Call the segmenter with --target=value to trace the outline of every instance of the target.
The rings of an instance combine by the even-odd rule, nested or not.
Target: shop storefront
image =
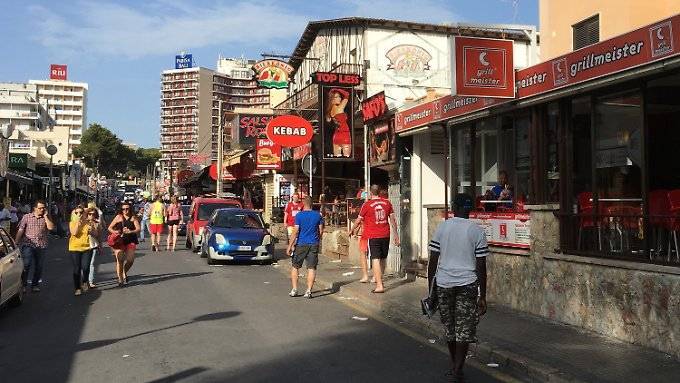
[[[680,114],[680,15],[517,72],[517,98],[507,102],[471,100],[456,113],[441,105],[465,105],[463,98],[452,96],[399,113],[397,131],[419,128],[413,120],[423,120],[421,126],[446,125],[449,139],[449,188],[455,193],[468,194],[474,202],[472,217],[485,228],[493,253],[489,260],[489,298],[495,302],[680,356],[680,342],[671,336],[680,326],[680,307],[676,297],[680,295],[680,251],[676,239],[680,226],[680,175],[672,153],[680,143],[680,131],[672,126]]]

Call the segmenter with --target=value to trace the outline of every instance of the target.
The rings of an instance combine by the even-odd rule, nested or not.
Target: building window
[[[572,26],[573,32],[573,51],[599,42],[599,15],[595,15]]]

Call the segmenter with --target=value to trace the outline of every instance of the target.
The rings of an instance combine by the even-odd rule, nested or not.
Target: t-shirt
[[[392,204],[388,200],[381,198],[374,199],[370,199],[363,204],[358,216],[363,217],[364,225],[362,238],[390,238],[390,228],[388,218],[393,212]]]
[[[152,205],[151,209],[150,218],[150,223],[153,224],[163,224],[164,222],[164,204],[161,202],[154,202]]]
[[[71,233],[68,245],[69,251],[85,251],[90,249],[89,226],[85,224],[81,229],[79,233]]]
[[[302,202],[297,203],[297,204],[293,202],[288,202],[286,206],[285,211],[287,214],[287,220],[286,225],[289,226],[294,226],[295,224],[295,217],[297,213],[303,210],[303,206]]]
[[[428,246],[428,250],[439,252],[440,254],[436,275],[437,286],[447,288],[467,285],[477,280],[476,269],[476,257],[484,257],[488,255],[488,247],[485,232],[480,226],[470,220],[454,217],[443,222],[438,226]]]
[[[296,214],[294,223],[298,228],[298,234],[297,245],[310,245],[319,244],[319,226],[323,224],[323,219],[318,211],[306,210]]]

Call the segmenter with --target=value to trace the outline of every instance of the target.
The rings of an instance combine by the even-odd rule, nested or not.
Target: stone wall
[[[488,300],[512,308],[584,328],[615,338],[657,349],[680,358],[680,271],[676,268],[636,263],[610,259],[600,259],[560,254],[555,251],[559,246],[559,228],[557,219],[553,213],[553,207],[531,211],[532,249],[527,255],[520,255],[495,252],[488,258]]]

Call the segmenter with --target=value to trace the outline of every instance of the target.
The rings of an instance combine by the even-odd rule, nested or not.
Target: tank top
[[[167,213],[169,221],[170,220],[179,220],[180,218],[180,213],[181,209],[179,205],[180,204],[170,204],[167,209]]]
[[[150,218],[150,223],[153,224],[163,224],[164,222],[163,210],[164,204],[161,202],[154,202],[152,205],[151,209]]]
[[[135,230],[135,226],[134,224],[133,217],[127,219],[122,215],[123,220],[115,225],[114,226],[114,230],[122,231],[124,226],[130,230]],[[137,244],[138,242],[137,233],[124,233],[121,237],[124,244],[128,244],[133,243]]]

